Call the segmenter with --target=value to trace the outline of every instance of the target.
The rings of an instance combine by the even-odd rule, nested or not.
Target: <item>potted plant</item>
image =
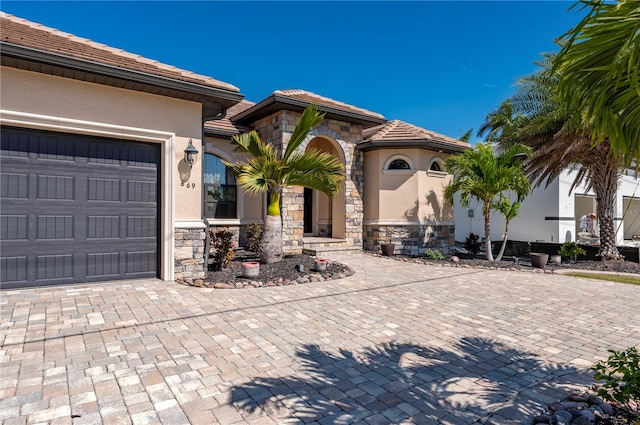
[[[392,243],[384,243],[379,246],[381,246],[382,254],[385,256],[393,256],[395,248],[395,245]]]
[[[532,267],[540,268],[543,269],[545,268],[549,258],[549,255],[544,253],[536,253],[532,252],[531,254],[530,252],[530,259]]]
[[[259,274],[259,269],[260,263],[258,262],[243,262],[242,265],[242,271],[243,277],[248,278],[256,278]]]
[[[586,251],[582,248],[575,242],[566,242],[560,247],[559,254],[564,257],[569,257],[573,263],[576,263],[578,255],[586,255]]]

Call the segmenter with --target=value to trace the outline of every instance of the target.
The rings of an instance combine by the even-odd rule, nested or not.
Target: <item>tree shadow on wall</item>
[[[589,382],[590,376],[579,376],[573,367],[558,367],[544,364],[531,354],[510,348],[498,342],[477,338],[464,338],[451,348],[434,348],[408,343],[389,343],[358,353],[342,349],[336,354],[321,350],[317,345],[305,345],[296,352],[301,365],[295,376],[281,377],[256,377],[248,384],[232,387],[231,404],[248,414],[265,412],[280,423],[292,422],[351,423],[365,418],[376,423],[394,424],[404,421],[433,424],[454,416],[458,423],[472,423],[481,420],[485,423],[492,423],[489,418],[496,414],[505,417],[517,417],[517,424],[529,421],[555,399],[547,394],[559,391],[559,387],[580,383]]]

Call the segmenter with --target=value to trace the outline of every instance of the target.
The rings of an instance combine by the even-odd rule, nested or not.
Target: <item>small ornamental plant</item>
[[[211,247],[213,261],[213,265],[217,270],[226,269],[229,265],[235,254],[235,244],[233,241],[233,233],[226,229],[210,229]]]
[[[474,255],[477,255],[480,250],[481,246],[481,242],[479,240],[479,235],[477,235],[471,232],[468,237],[467,236],[464,246],[465,250],[466,249]]]
[[[253,222],[248,224],[247,229],[247,239],[246,244],[248,250],[253,252],[259,254],[260,246],[262,239],[263,232],[264,228],[263,224],[258,222]]]
[[[595,372],[593,377],[598,380],[604,380],[604,383],[598,391],[598,395],[608,401],[621,403],[631,410],[634,403],[636,407],[640,405],[640,355],[635,347],[631,347],[624,351],[608,350],[611,354],[606,361],[601,361],[591,369]],[[635,413],[640,414],[640,411]]]
[[[573,263],[577,262],[578,255],[586,255],[586,251],[574,242],[565,242],[561,247],[558,253],[564,257],[569,257]]]
[[[425,257],[430,260],[441,260],[445,259],[445,256],[439,250],[428,248],[425,253]]]

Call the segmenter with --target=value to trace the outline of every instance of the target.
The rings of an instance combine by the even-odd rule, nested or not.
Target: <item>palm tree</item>
[[[263,142],[255,130],[232,138],[232,144],[236,145],[235,151],[249,154],[251,158],[243,162],[234,163],[224,162],[236,176],[238,183],[247,194],[268,193],[268,204],[262,239],[260,245],[260,261],[264,264],[279,262],[283,257],[282,240],[282,222],[280,208],[281,189],[288,186],[301,186],[321,191],[331,197],[340,189],[343,167],[339,160],[328,153],[315,150],[300,153],[298,149],[313,128],[323,120],[324,114],[319,112],[314,105],[310,105],[304,110],[281,156],[274,144]]]
[[[541,70],[520,80],[518,91],[509,99],[504,101],[497,111],[505,111],[504,104],[508,103],[512,117],[495,119],[497,112],[489,114],[480,131],[487,132],[487,139],[505,146],[515,143],[521,143],[532,147],[534,152],[530,160],[525,163],[525,169],[535,188],[543,185],[546,187],[569,167],[577,172],[570,191],[583,183],[587,183],[587,190],[592,189],[596,195],[597,213],[600,224],[600,254],[603,259],[622,259],[616,245],[614,218],[614,208],[619,178],[624,161],[620,155],[613,151],[608,139],[594,147],[587,124],[577,122],[575,117],[580,115],[564,103],[558,92],[558,85],[561,78],[552,69],[553,55],[548,55],[538,64]]]
[[[640,158],[640,3],[636,0],[620,0],[613,2],[602,0],[580,0],[576,5],[580,4],[589,9],[582,21],[564,35],[561,42],[563,46],[553,63],[553,69],[562,75],[559,85],[559,92],[562,102],[582,114],[574,116],[578,122],[590,122],[590,137],[598,142],[607,141],[617,155],[627,160],[627,165],[634,159]]]
[[[516,201],[511,202],[508,197],[502,194],[499,200],[494,202],[492,209],[499,211],[503,215],[505,219],[505,230],[503,236],[503,241],[499,252],[496,258],[496,261],[500,261],[503,255],[507,244],[509,228],[509,223],[516,217],[517,217],[520,211],[521,203]]]
[[[511,190],[517,195],[517,201],[521,202],[529,193],[531,185],[523,170],[521,163],[523,157],[528,157],[531,153],[531,148],[518,144],[511,145],[498,156],[490,144],[481,143],[476,145],[474,149],[455,155],[450,156],[445,162],[445,167],[453,176],[453,180],[444,190],[445,199],[452,204],[455,193],[460,193],[460,204],[467,208],[471,199],[475,199],[482,204],[484,213],[485,243],[487,259],[493,261],[490,233],[490,214],[494,201],[502,194]]]

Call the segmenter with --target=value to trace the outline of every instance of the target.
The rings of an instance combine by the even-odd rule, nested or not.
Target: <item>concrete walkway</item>
[[[640,344],[640,287],[558,275],[420,265],[360,254],[346,259],[357,274],[342,280],[286,287],[234,290],[201,289],[153,280],[0,291],[0,423],[9,424],[268,424],[322,423],[409,424],[527,423],[550,402],[565,397],[573,389],[584,390],[592,380],[588,368],[608,355],[606,349],[623,349]]]

